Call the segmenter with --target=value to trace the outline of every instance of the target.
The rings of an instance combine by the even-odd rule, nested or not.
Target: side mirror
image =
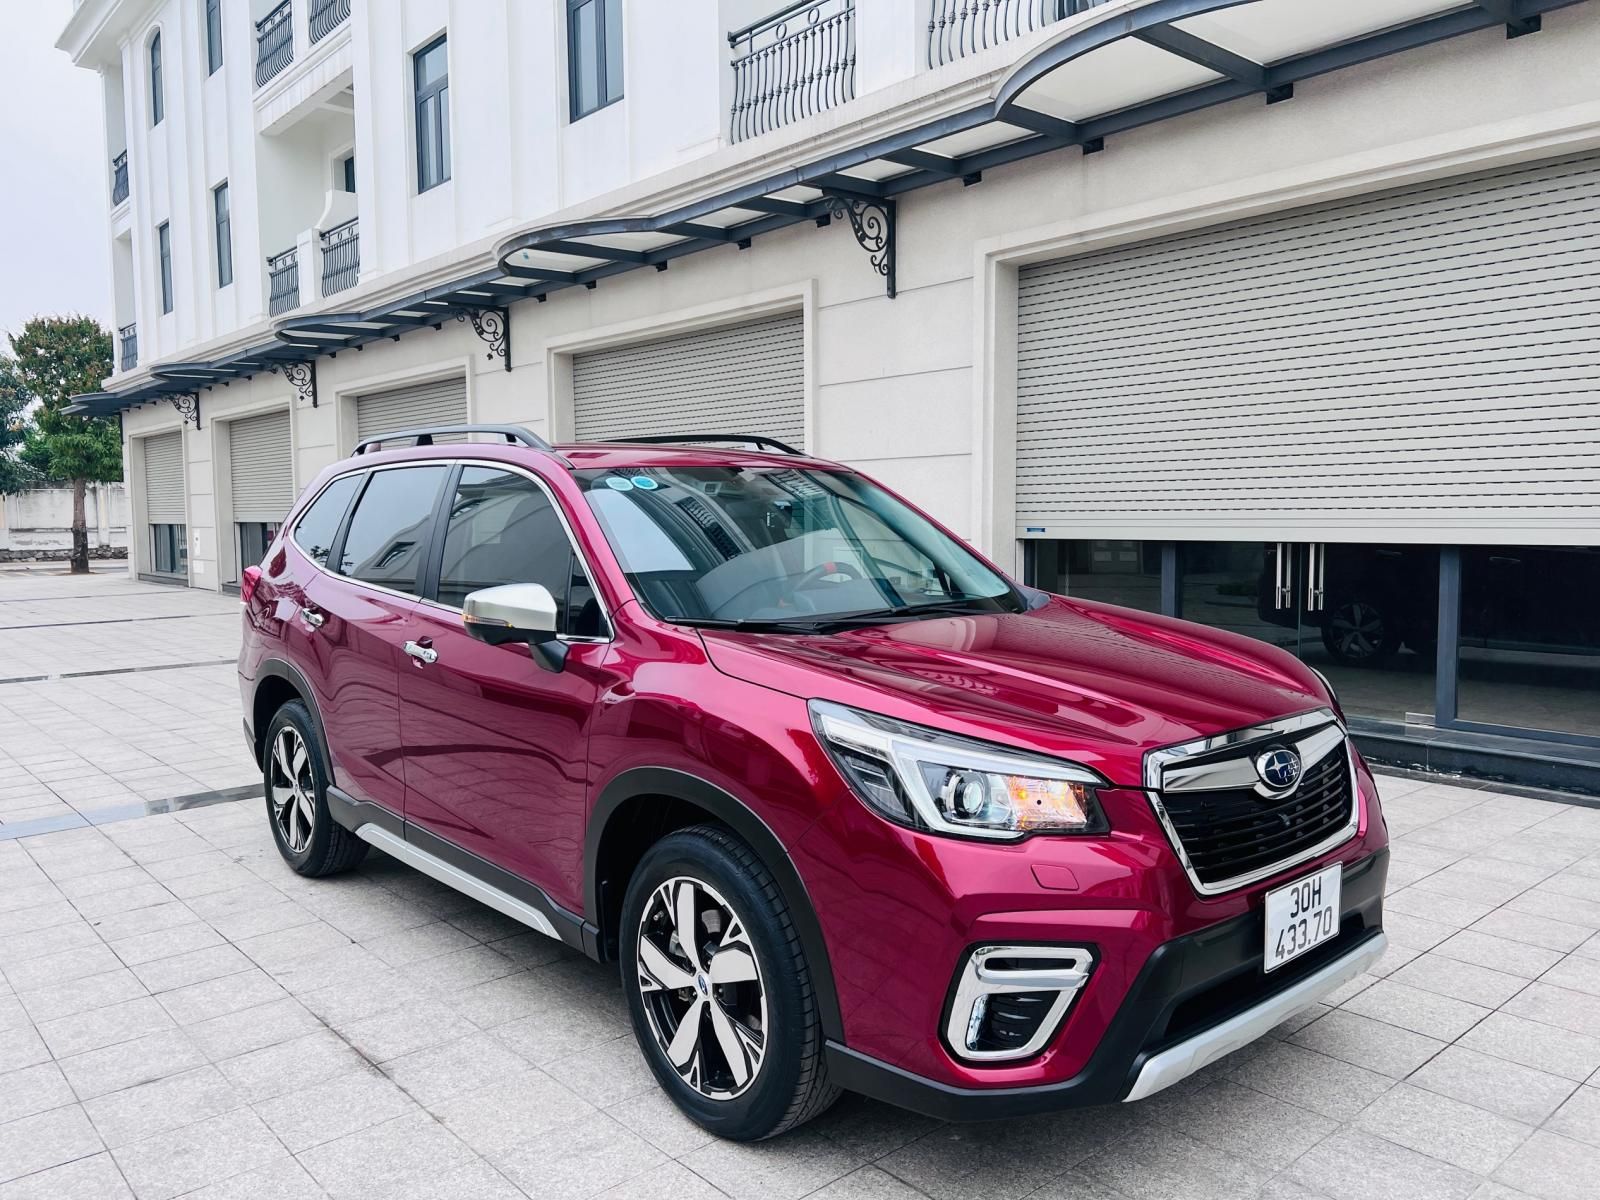
[[[561,671],[566,655],[566,645],[557,640],[557,605],[549,590],[541,584],[520,583],[496,586],[475,591],[465,597],[462,611],[464,626],[471,636],[488,644],[499,645],[516,642],[528,644],[533,657],[548,669]]]

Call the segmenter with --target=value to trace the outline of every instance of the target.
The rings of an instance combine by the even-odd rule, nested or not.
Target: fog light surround
[[[945,1024],[946,1041],[953,1054],[964,1060],[983,1063],[1018,1060],[1036,1055],[1058,1030],[1067,1010],[1087,982],[1095,960],[1091,949],[1068,946],[996,944],[977,947],[970,952],[959,973]]]

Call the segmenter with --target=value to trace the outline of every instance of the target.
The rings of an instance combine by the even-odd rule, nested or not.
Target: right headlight
[[[809,706],[816,735],[859,798],[894,822],[942,834],[996,840],[1016,840],[1031,834],[1085,834],[1106,832],[1107,824],[1094,790],[1103,780],[1087,768],[943,733],[816,699]]]

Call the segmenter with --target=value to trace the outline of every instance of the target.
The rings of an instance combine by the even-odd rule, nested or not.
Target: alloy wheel
[[[268,788],[273,820],[284,843],[293,854],[302,854],[309,845],[315,829],[315,786],[308,749],[297,730],[287,725],[279,730],[274,740],[269,772]]]
[[[715,1100],[731,1100],[746,1091],[759,1075],[769,1034],[763,979],[745,923],[721,894],[701,880],[678,876],[661,883],[645,906],[637,935],[636,966],[644,1011],[658,1048],[683,1081],[700,1094]]]
[[[1363,601],[1349,601],[1339,606],[1329,617],[1329,622],[1333,645],[1337,653],[1347,661],[1360,661],[1373,657],[1383,649],[1386,638],[1386,631],[1383,616],[1379,609]]]

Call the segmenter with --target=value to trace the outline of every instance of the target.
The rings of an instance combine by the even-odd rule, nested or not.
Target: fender
[[[592,807],[586,833],[584,855],[585,880],[584,897],[586,924],[599,929],[603,915],[597,866],[601,840],[613,814],[626,802],[640,796],[668,797],[696,805],[727,825],[752,848],[776,880],[794,922],[813,978],[824,1037],[842,1043],[843,1024],[826,944],[808,892],[783,843],[759,815],[733,794],[695,775],[673,769],[646,767],[625,771],[606,785]]]
[[[254,728],[253,720],[256,695],[263,680],[269,677],[283,679],[294,687],[307,707],[322,749],[324,762],[328,764],[330,782],[333,782],[333,766],[329,745],[319,707],[309,682],[298,668],[281,658],[270,657],[263,660],[258,667],[251,689],[251,707],[245,717],[258,763],[260,759],[260,744],[263,732]]]

